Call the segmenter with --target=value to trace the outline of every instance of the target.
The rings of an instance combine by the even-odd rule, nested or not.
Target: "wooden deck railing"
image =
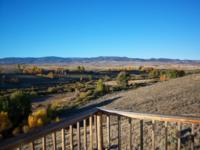
[[[146,149],[144,144],[144,140],[145,136],[144,133],[145,121],[151,122],[151,143],[147,149],[155,150],[158,143],[156,143],[156,124],[160,123],[163,124],[164,132],[164,146],[160,149],[168,150],[169,141],[168,137],[169,133],[169,123],[176,123],[172,125],[176,127],[176,138],[177,140],[175,149],[180,150],[185,145],[182,145],[182,135],[184,131],[183,126],[185,123],[192,130],[187,130],[190,132],[188,140],[190,140],[190,149],[194,150],[198,143],[200,146],[200,138],[195,144],[195,135],[200,133],[195,133],[194,127],[200,125],[200,118],[198,117],[164,115],[144,113],[137,113],[125,111],[111,110],[100,108],[95,108],[90,110],[71,116],[59,123],[49,125],[35,130],[27,134],[12,138],[5,141],[0,142],[0,150],[15,149],[21,150],[26,149],[36,150],[37,149],[48,150],[46,149],[55,150],[60,149],[64,150],[68,149],[72,150],[76,149],[79,150],[96,149],[100,150],[113,148],[113,149],[134,149],[133,145],[134,145],[135,134],[135,130],[133,130],[133,122],[138,121],[139,127],[139,136],[136,137],[139,139],[139,149],[141,150]],[[111,128],[115,125],[116,127],[114,131],[116,135],[117,139],[117,143],[114,147]],[[125,142],[129,145],[125,147],[127,148],[122,148],[122,133],[127,132]],[[122,118],[127,118],[128,122],[126,126],[126,131],[122,130]],[[116,120],[112,122],[110,118],[115,116]]]

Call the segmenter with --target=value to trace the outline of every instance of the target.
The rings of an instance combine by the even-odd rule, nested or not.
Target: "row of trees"
[[[149,78],[160,78],[161,81],[163,81],[175,78],[184,76],[185,74],[185,72],[181,70],[162,70],[154,69],[150,71],[149,74]]]

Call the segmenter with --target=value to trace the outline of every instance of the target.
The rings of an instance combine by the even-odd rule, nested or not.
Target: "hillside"
[[[195,74],[197,75],[192,75],[176,79],[173,79],[169,81],[157,83],[153,85],[139,88],[135,90],[124,91],[107,95],[93,102],[92,104],[105,103],[107,108],[123,110],[128,110],[136,112],[148,112],[166,114],[186,114],[199,115],[200,113],[200,74]],[[109,102],[106,103],[106,101],[111,101]]]
[[[186,60],[172,59],[162,58],[154,59],[156,58],[148,59],[131,58],[125,57],[100,57],[82,58],[71,58],[53,57],[42,57],[38,58],[28,57],[23,58],[13,57],[10,57],[6,58],[0,58],[0,64],[4,65],[7,64],[49,64],[96,64],[100,63],[107,64],[131,64],[129,63],[141,64],[145,63],[146,64],[155,64],[153,63],[160,64],[165,64],[169,63],[176,64],[192,64],[192,65],[196,64],[200,64],[200,60]]]

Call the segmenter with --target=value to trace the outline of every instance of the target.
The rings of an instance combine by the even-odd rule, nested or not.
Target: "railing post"
[[[94,148],[98,148],[98,139],[97,135],[98,137],[97,132],[97,115],[94,115],[94,119],[95,133],[95,138],[96,142],[95,143],[96,147]]]
[[[155,122],[156,121],[152,120],[152,150],[155,150]]]
[[[91,116],[89,117],[90,131],[90,150],[94,149],[93,148],[93,117]]]
[[[165,121],[165,150],[168,150],[168,123],[169,122]]]
[[[121,121],[120,116],[117,116],[118,126],[118,149],[120,150],[121,148]]]
[[[70,149],[73,150],[74,146],[73,148],[73,125],[71,125],[69,126],[70,134]]]
[[[88,120],[84,119],[83,121],[84,129],[84,150],[87,150],[87,122],[86,121]]]
[[[194,124],[192,124],[192,128],[191,137],[191,150],[194,150],[195,149],[194,138]]]
[[[98,112],[97,117],[97,127],[98,131],[97,129],[98,135],[98,150],[103,150],[103,138],[102,123],[102,116],[101,112]]]
[[[81,123],[77,122],[77,149],[80,150],[81,148],[81,146],[80,141],[81,143],[80,138],[80,124]]]
[[[30,144],[31,148],[31,150],[35,150],[35,145],[33,140]]]
[[[62,150],[65,150],[65,129],[63,127],[61,130],[62,145]]]
[[[56,142],[56,132],[53,132],[52,135],[53,146],[53,150],[56,150],[56,145],[57,147]]]
[[[110,116],[108,115],[106,116],[107,120],[107,145],[108,143],[107,147],[109,150],[110,146]]]
[[[143,120],[140,120],[140,150],[143,150]]]
[[[132,136],[132,120],[133,119],[129,118],[129,146],[130,150],[132,150],[132,139],[133,141]]]
[[[177,150],[180,150],[181,148],[181,136],[178,137],[177,146]],[[181,123],[179,121],[178,126],[178,132],[182,131],[181,130]]]
[[[42,150],[46,150],[46,137],[45,135],[42,139]]]
[[[17,150],[22,150],[22,145],[18,145],[20,146],[15,149]]]

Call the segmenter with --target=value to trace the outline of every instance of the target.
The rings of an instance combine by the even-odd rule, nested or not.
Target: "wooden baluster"
[[[129,118],[129,149],[132,150],[132,139],[133,141],[132,136],[132,120],[133,119]]]
[[[107,143],[108,145],[107,146],[109,150],[110,147],[110,116],[108,115],[106,116],[107,120]]]
[[[140,120],[140,150],[143,150],[143,142],[144,144],[143,137],[143,120]]]
[[[83,121],[84,127],[84,150],[87,150],[87,122],[86,121],[88,120],[84,119]]]
[[[94,115],[94,122],[95,132],[95,136],[96,144],[95,142],[96,147],[94,148],[98,148],[98,144],[97,131],[97,117],[98,116]]]
[[[15,149],[17,150],[22,150],[22,145],[18,145],[20,146]]]
[[[181,134],[179,138],[178,136],[177,146],[177,150],[180,150],[181,148]],[[181,123],[179,121],[178,126],[178,132],[182,131],[181,130]]]
[[[90,123],[90,150],[94,149],[93,148],[93,128],[92,121],[92,117],[91,115],[89,119]]]
[[[45,136],[43,137],[42,138],[42,150],[46,150],[46,136]]]
[[[70,134],[70,149],[73,150],[74,146],[73,148],[73,125],[71,125],[69,126]]]
[[[118,149],[120,150],[121,148],[121,120],[120,116],[117,116],[118,124]]]
[[[97,130],[98,134],[98,150],[103,150],[103,137],[102,124],[102,114],[99,112],[97,116],[97,126],[98,132]]]
[[[155,121],[153,119],[152,124],[152,150],[155,150]]]
[[[192,124],[192,128],[191,135],[192,139],[191,137],[191,150],[194,150],[195,149],[194,136],[194,124]]]
[[[31,148],[31,150],[35,150],[35,145],[33,140],[30,144]]]
[[[77,122],[77,149],[80,150],[81,148],[80,134],[80,124],[81,123]]]
[[[165,123],[165,150],[168,150],[168,124],[166,120]]]
[[[56,150],[57,145],[56,140],[56,132],[53,132],[52,135],[53,146],[53,150]]]
[[[65,142],[65,129],[63,127],[61,131],[62,145],[62,150],[65,150],[66,145]]]

